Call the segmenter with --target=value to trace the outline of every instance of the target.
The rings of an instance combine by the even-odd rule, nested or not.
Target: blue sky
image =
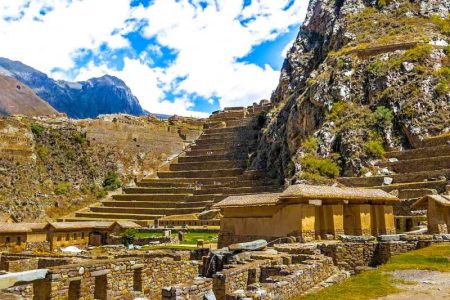
[[[116,76],[124,80],[148,111],[159,113],[204,116],[215,110],[225,107],[247,105],[269,97],[272,91],[276,87],[285,52],[295,38],[306,11],[307,0],[113,0],[1,0],[0,5],[0,39],[8,43],[0,43],[0,56],[21,61],[58,79],[73,80],[83,80],[108,74]]]

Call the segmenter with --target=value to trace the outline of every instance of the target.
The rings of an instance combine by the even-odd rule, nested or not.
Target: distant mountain
[[[123,81],[113,76],[106,75],[99,78],[93,78],[86,81],[78,82],[69,82],[60,80],[56,81],[45,74],[22,63],[4,58],[0,58],[0,74],[11,76],[32,88],[37,95],[46,101],[53,107],[59,111],[65,113],[72,118],[94,118],[101,114],[105,114],[124,113],[134,115],[144,115],[146,114],[140,105],[138,100],[132,93]]]
[[[4,115],[21,114],[29,116],[50,115],[58,112],[46,102],[37,96],[31,88],[11,77],[5,76],[0,74],[0,115]]]

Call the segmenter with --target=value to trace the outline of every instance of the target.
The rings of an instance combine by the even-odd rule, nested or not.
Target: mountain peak
[[[0,73],[14,78],[32,88],[37,95],[46,101],[60,112],[66,113],[69,117],[76,118],[94,118],[101,114],[125,113],[132,115],[146,115],[138,100],[123,80],[111,75],[106,75],[96,78],[92,78],[86,81],[72,82],[61,80],[56,81],[45,74],[30,67],[18,61],[13,61],[6,58],[0,58]]]

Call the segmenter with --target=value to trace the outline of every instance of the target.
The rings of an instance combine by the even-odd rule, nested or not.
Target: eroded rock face
[[[401,0],[385,1],[342,0],[338,1],[311,0],[309,6],[307,16],[297,38],[288,54],[281,71],[280,82],[271,99],[279,106],[268,115],[257,153],[252,163],[254,168],[270,168],[273,174],[281,179],[299,179],[306,152],[318,159],[330,158],[340,167],[341,175],[354,176],[362,173],[381,150],[415,146],[424,138],[450,132],[449,51],[448,16],[450,1],[419,1],[413,2]],[[316,146],[311,153],[311,149],[303,149],[304,142],[312,137]]]

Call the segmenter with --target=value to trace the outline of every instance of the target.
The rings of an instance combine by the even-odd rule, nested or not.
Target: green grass
[[[411,269],[430,270],[445,272],[450,272],[450,244],[438,244],[426,248],[413,251],[400,255],[391,258],[391,260],[385,265],[379,268],[386,271]]]
[[[388,263],[375,270],[369,271],[352,277],[344,282],[319,291],[319,292],[294,299],[296,300],[308,300],[312,299],[329,300],[361,300],[372,299],[389,295],[402,291],[395,285],[400,284],[412,284],[401,280],[395,280],[389,272],[396,270],[416,269],[425,270],[431,270],[445,272],[450,272],[450,243],[444,243],[413,251],[392,257]]]
[[[317,293],[308,295],[304,297],[296,298],[296,300],[304,299],[339,300],[339,299],[346,300],[363,300],[376,298],[399,292],[400,291],[395,285],[396,282],[392,279],[392,276],[379,270],[372,271],[369,271],[353,277],[341,284],[335,285],[322,290]]]
[[[218,242],[217,241],[218,233],[208,232],[204,232],[198,231],[200,232],[187,232],[184,236],[185,240],[176,245],[196,245],[198,240],[203,240],[205,244],[214,243]],[[162,237],[164,233],[160,232],[154,232],[150,233],[137,233],[136,236],[138,238],[159,237]],[[172,236],[177,236],[177,233],[172,233]]]

